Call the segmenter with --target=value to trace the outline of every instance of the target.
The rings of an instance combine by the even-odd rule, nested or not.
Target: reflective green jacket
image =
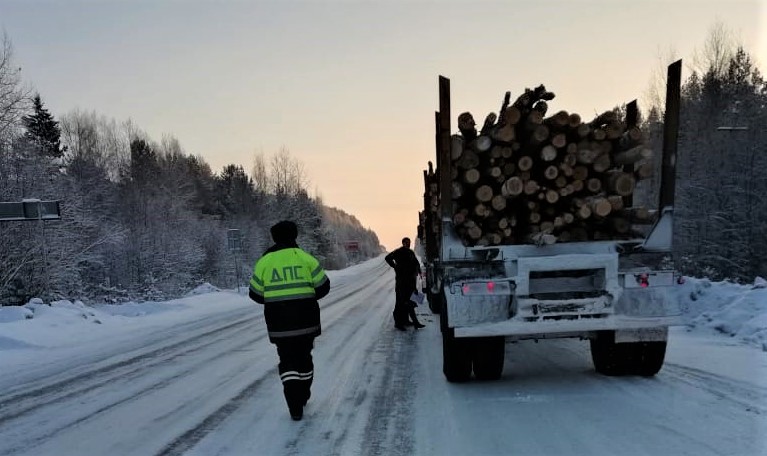
[[[316,336],[321,333],[318,299],[326,295],[329,290],[329,280],[324,270],[315,258],[297,247],[280,247],[276,246],[268,250],[256,263],[250,282],[250,295],[252,299],[265,305],[264,313],[270,340],[288,337],[311,335]]]

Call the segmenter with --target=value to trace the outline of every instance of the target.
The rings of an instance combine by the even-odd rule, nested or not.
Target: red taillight
[[[463,287],[463,292],[464,294],[468,294],[470,290],[470,288],[468,284],[464,284]]]
[[[637,277],[637,282],[638,282],[640,286],[644,288],[649,287],[649,275],[645,273],[641,274]]]
[[[488,282],[487,285],[487,290],[492,293],[495,287],[495,283],[493,282]]]

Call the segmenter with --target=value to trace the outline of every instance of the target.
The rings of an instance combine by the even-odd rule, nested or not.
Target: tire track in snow
[[[126,359],[97,369],[84,372],[63,380],[7,397],[0,398],[0,407],[3,411],[0,421],[0,425],[41,408],[89,393],[95,389],[110,383],[116,378],[122,379],[128,376],[144,373],[145,369],[200,349],[205,348],[229,337],[232,330],[234,334],[248,329],[257,317],[251,317],[214,329],[184,340],[153,350]],[[222,336],[214,340],[208,340],[213,336]],[[200,343],[190,348],[190,344]]]
[[[210,433],[214,431],[230,416],[234,413],[251,397],[256,394],[258,390],[269,377],[273,377],[275,381],[279,381],[278,370],[275,366],[242,390],[235,396],[205,418],[196,426],[188,430],[166,445],[157,455],[162,456],[172,456],[181,455],[193,448]],[[343,293],[339,296],[329,294],[327,304],[321,307],[321,311],[326,318],[323,330],[332,328],[341,323],[347,315],[359,311],[360,304],[348,307],[339,306],[344,300],[369,288],[371,283],[377,284],[373,295],[387,286],[380,283],[379,278],[386,269],[379,267],[370,272],[376,272],[367,276],[368,280],[354,284],[344,284]],[[298,431],[296,439],[288,445],[288,449],[293,448],[307,430],[307,426],[313,426],[312,422],[307,420]],[[341,309],[337,314],[336,309]],[[360,331],[361,327],[354,332]]]
[[[677,364],[665,363],[662,371],[663,375],[658,378],[669,377],[676,381],[682,382],[707,392],[719,398],[727,400],[743,407],[748,411],[758,414],[767,414],[767,409],[761,404],[767,404],[767,389],[751,384],[698,369]]]

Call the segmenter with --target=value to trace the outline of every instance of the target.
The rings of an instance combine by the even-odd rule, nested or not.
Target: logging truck
[[[679,96],[681,60],[669,66],[663,145],[657,208],[635,207],[633,202],[635,183],[649,175],[653,160],[637,126],[636,100],[628,104],[624,112],[608,112],[587,123],[576,114],[560,111],[546,116],[552,94],[543,86],[526,90],[513,104],[507,91],[499,114],[490,113],[479,131],[471,113],[464,112],[457,117],[460,134],[451,134],[450,80],[439,76],[439,111],[435,113],[436,171],[430,161],[424,173],[424,210],[419,213],[418,240],[425,273],[424,286],[430,309],[439,316],[442,336],[443,372],[448,382],[462,382],[471,379],[494,380],[502,376],[507,344],[528,339],[573,338],[589,340],[593,365],[599,374],[654,376],[663,366],[669,326],[679,324],[679,308],[667,292],[677,281],[671,257],[676,142],[679,118]]]

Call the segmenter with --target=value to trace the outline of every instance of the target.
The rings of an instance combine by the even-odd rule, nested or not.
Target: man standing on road
[[[413,326],[417,329],[425,326],[419,322],[415,313],[415,304],[410,301],[411,296],[417,289],[417,276],[421,273],[420,265],[414,253],[410,248],[410,238],[403,238],[401,247],[386,255],[385,260],[395,271],[395,307],[393,312],[393,316],[396,328],[400,330],[406,330],[405,326],[408,322],[408,315],[412,320]]]
[[[276,345],[280,360],[278,368],[291,418],[297,421],[302,419],[304,407],[310,396],[313,377],[313,362],[311,353],[315,337],[321,333],[319,304],[317,300],[328,294],[330,286],[329,280],[317,259],[299,248],[296,243],[298,231],[296,224],[291,221],[282,221],[271,227],[271,234],[275,244],[266,251],[255,265],[249,288],[249,297],[264,306],[264,315],[270,342]]]

